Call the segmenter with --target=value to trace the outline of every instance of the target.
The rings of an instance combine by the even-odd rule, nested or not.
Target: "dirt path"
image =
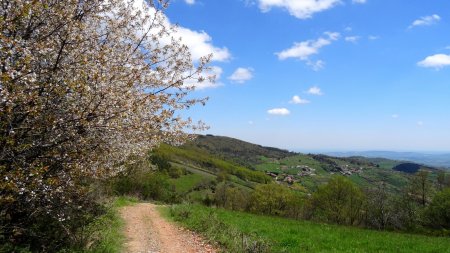
[[[124,246],[126,253],[212,253],[217,252],[213,247],[207,244],[197,235],[192,232],[183,229],[163,219],[157,210],[155,205],[150,203],[140,203],[135,205],[125,207],[120,210],[121,215],[125,222],[125,233],[127,240]]]

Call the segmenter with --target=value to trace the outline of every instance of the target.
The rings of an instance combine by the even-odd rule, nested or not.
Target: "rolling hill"
[[[295,153],[280,149],[258,145],[227,137],[208,135],[199,135],[195,140],[178,147],[163,145],[155,152],[165,157],[176,166],[183,167],[192,173],[199,174],[210,179],[226,176],[232,182],[243,187],[252,188],[257,184],[273,181],[310,192],[315,191],[319,185],[326,183],[334,176],[339,175],[345,176],[363,188],[371,188],[382,182],[386,184],[389,191],[398,192],[407,184],[413,174],[407,173],[402,169],[408,167],[400,161],[377,158],[366,158],[361,156],[351,157],[337,157],[325,155]],[[435,168],[409,163],[415,170],[424,169],[429,171],[433,174],[437,172]]]

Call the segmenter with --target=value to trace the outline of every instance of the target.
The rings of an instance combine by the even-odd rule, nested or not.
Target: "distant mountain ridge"
[[[340,157],[344,157],[361,156],[371,158],[383,158],[402,161],[408,161],[423,164],[425,165],[450,169],[450,153],[432,153],[410,152],[404,152],[382,151],[353,151],[349,152],[328,152],[325,154]]]

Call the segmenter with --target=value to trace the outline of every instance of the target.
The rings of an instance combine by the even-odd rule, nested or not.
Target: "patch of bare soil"
[[[179,227],[174,224],[167,221],[162,217],[156,209],[156,205],[149,203],[140,203],[132,206],[123,207],[120,211],[121,215],[125,222],[125,228],[126,242],[124,246],[124,252],[129,253],[214,253],[218,251],[206,242],[201,237],[194,233]]]

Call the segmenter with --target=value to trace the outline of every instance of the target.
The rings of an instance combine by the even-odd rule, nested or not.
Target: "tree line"
[[[253,191],[248,191],[223,182],[217,186],[215,193],[215,204],[220,207],[234,210],[245,211],[267,215],[274,215],[297,219],[302,219],[382,230],[396,230],[443,235],[449,235],[445,231],[450,229],[450,182],[450,176],[440,171],[435,186],[431,183],[429,171],[418,171],[411,180],[408,186],[404,187],[399,193],[393,193],[387,189],[386,184],[381,182],[372,188],[363,189],[345,177],[339,176],[334,177],[327,183],[319,187],[316,191],[309,195],[275,183],[258,185]]]

